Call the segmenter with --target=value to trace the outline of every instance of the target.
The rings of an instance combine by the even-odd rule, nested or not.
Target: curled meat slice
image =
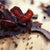
[[[20,19],[21,22],[25,22],[29,21],[32,17],[33,16],[33,12],[29,9],[28,10]]]
[[[17,17],[15,18],[20,18],[23,14],[23,13],[20,8],[15,6],[16,7],[13,7],[10,11]]]

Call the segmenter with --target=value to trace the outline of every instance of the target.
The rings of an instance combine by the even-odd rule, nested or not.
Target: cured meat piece
[[[4,9],[3,12],[5,19],[8,20],[15,21],[15,17],[13,17],[11,13],[10,13],[8,9]]]
[[[0,4],[0,15],[1,19],[2,17],[6,19],[7,20],[15,21],[15,17],[13,17],[11,13],[10,13],[8,9],[7,10],[3,4]]]
[[[0,21],[2,26],[7,27],[7,26],[11,27],[16,25],[17,24],[10,21],[4,20],[2,20]]]
[[[29,21],[32,17],[33,16],[33,12],[29,9],[28,10],[20,19],[21,22],[25,22]]]
[[[15,18],[20,18],[23,14],[23,13],[20,8],[15,6],[16,7],[13,7],[10,11],[17,17]]]
[[[20,22],[26,22],[32,18],[33,14],[33,13],[29,8],[28,11],[24,14],[23,14],[20,8],[15,6],[15,7],[10,10],[16,17],[18,19],[19,19]]]

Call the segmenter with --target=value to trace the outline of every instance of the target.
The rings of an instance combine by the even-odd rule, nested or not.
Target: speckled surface
[[[28,31],[26,34],[22,34],[22,33],[18,35],[15,36],[2,39],[0,39],[0,50],[50,50],[50,41],[47,41],[44,36],[39,33],[29,34],[28,35]],[[46,3],[46,5],[49,4],[50,0],[34,0],[34,5],[30,5],[30,1],[28,0],[17,0],[19,1],[15,0],[11,0],[10,4],[7,5],[11,5],[9,7],[10,10],[13,6],[19,6],[22,10],[24,14],[27,10],[29,8],[35,13],[33,14],[38,14],[38,19],[36,20],[32,20],[34,21],[38,21],[42,23],[43,23],[42,28],[43,28],[50,32],[50,17],[47,16],[47,14],[43,13],[44,12],[40,9],[42,8],[39,8],[41,2]],[[46,16],[46,19],[43,19],[44,16]],[[18,38],[17,39],[17,37],[18,37]]]

